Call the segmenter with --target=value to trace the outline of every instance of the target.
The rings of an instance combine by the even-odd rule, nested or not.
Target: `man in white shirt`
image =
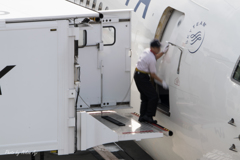
[[[154,39],[150,44],[150,48],[146,49],[140,57],[137,63],[136,71],[134,77],[135,82],[138,89],[140,93],[142,102],[141,101],[140,114],[139,121],[142,122],[157,123],[157,121],[152,118],[156,114],[156,110],[158,102],[158,95],[155,88],[152,84],[150,80],[150,76],[158,83],[162,84],[163,88],[166,89],[168,88],[166,82],[160,79],[156,74],[156,61],[164,54],[168,51],[168,45],[164,48],[163,52],[160,53],[160,49],[161,45],[159,41],[160,40]]]

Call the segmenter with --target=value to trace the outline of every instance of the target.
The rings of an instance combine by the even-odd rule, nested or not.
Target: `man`
[[[156,74],[156,61],[164,54],[168,51],[169,45],[168,45],[164,48],[163,52],[160,53],[160,49],[161,45],[159,41],[159,40],[154,39],[150,44],[150,50],[149,48],[145,50],[138,60],[134,78],[136,85],[140,93],[142,102],[141,103],[140,114],[139,121],[142,122],[157,123],[157,121],[152,119],[154,115],[155,117],[158,100],[158,95],[155,88],[152,84],[150,80],[150,76],[158,83],[162,84],[163,88],[167,90],[167,85],[165,81],[161,80]]]

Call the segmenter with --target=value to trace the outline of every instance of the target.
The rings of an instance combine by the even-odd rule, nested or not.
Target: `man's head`
[[[155,39],[151,41],[150,46],[151,50],[156,54],[157,54],[161,51],[160,50],[161,45],[159,40]]]

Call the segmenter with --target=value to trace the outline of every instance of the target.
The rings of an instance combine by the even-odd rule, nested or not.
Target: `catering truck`
[[[84,150],[98,145],[112,142],[162,137],[166,130],[156,125],[137,122],[138,115],[129,113],[119,114],[114,110],[118,109],[127,110],[130,106],[130,98],[131,74],[131,10],[96,10],[65,0],[10,0],[0,0],[0,129],[0,155],[25,151],[36,152],[56,150],[59,155],[71,154],[78,150]]]

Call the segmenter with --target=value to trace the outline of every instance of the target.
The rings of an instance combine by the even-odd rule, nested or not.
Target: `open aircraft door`
[[[156,138],[163,137],[163,133],[166,131],[163,127],[146,123],[138,123],[138,115],[134,113],[118,114],[113,110],[120,109],[125,109],[130,108],[130,93],[129,88],[131,84],[131,14],[131,10],[125,10],[123,11],[102,11],[104,18],[99,22],[90,21],[87,25],[91,27],[87,31],[87,44],[82,48],[78,48],[78,63],[81,69],[80,81],[80,90],[79,99],[77,105],[78,109],[77,116],[77,146],[78,150],[84,150],[102,144],[120,141],[133,140],[138,140],[150,138]]]
[[[157,89],[159,96],[160,102],[157,109],[168,116],[172,116],[171,115],[173,112],[174,114],[173,107],[170,107],[172,97],[170,96],[173,91],[173,89],[177,87],[178,88],[180,87],[181,75],[183,75],[181,68],[183,52],[185,50],[181,47],[177,37],[179,37],[181,26],[184,20],[184,13],[181,12],[177,10],[175,10],[170,7],[168,7],[164,12],[163,16],[160,20],[155,37],[155,38],[160,40],[162,44],[163,44],[161,49],[164,49],[165,46],[168,42],[170,46],[168,52],[162,58],[157,61],[157,73],[158,77],[159,77],[165,81],[166,81],[169,86],[169,90],[165,90],[161,85],[157,85]]]

